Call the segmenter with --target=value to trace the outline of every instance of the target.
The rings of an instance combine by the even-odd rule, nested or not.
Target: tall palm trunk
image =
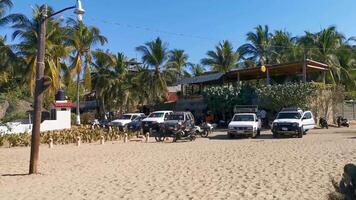
[[[77,87],[77,98],[76,113],[77,115],[76,124],[79,125],[81,124],[80,113],[80,73],[77,73],[77,83],[76,81]]]

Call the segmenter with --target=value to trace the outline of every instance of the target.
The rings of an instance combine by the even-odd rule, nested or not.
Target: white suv
[[[315,123],[313,115],[311,111],[309,111],[303,112],[301,109],[297,108],[287,108],[279,112],[276,119],[274,121],[272,125],[272,129],[273,137],[275,138],[279,136],[280,135],[296,135],[300,138],[302,138],[304,133],[305,135],[308,130],[315,128]]]
[[[117,119],[112,121],[111,124],[120,128],[121,129],[126,128],[127,124],[131,122],[136,119],[136,118],[146,116],[142,113],[127,113],[121,116],[121,117]]]

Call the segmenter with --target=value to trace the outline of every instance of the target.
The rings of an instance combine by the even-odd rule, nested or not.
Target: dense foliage
[[[203,94],[205,97],[208,103],[208,107],[212,109],[210,110],[215,113],[218,113],[222,111],[228,111],[233,110],[234,106],[239,102],[239,95],[241,90],[241,86],[239,85],[234,86],[230,85],[226,85],[224,86],[215,86],[206,88],[203,90]]]
[[[259,86],[256,91],[260,99],[261,105],[266,108],[274,111],[278,111],[282,108],[286,107],[297,106],[306,110],[309,106],[313,96],[316,95],[317,88],[318,88],[316,84],[310,83],[304,83],[306,84],[301,83],[297,84],[298,83],[286,83],[288,84],[267,85]]]

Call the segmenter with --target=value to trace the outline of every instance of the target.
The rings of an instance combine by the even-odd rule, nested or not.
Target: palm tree
[[[247,33],[247,41],[250,43],[247,43],[241,46],[238,51],[239,51],[242,56],[247,60],[252,60],[259,63],[260,65],[264,65],[269,64],[270,45],[271,43],[272,34],[270,32],[269,34],[269,29],[267,25],[263,27],[260,25],[255,28],[255,32],[251,32]]]
[[[203,66],[199,64],[192,64],[191,67],[191,72],[193,76],[199,76],[203,74],[204,74],[205,70]]]
[[[101,34],[99,29],[95,27],[90,27],[86,26],[83,22],[77,22],[72,19],[68,21],[69,26],[67,36],[67,45],[71,46],[74,49],[72,53],[74,56],[72,63],[72,67],[71,68],[72,74],[76,75],[77,93],[77,103],[76,107],[77,115],[77,124],[80,125],[80,77],[82,70],[83,56],[85,62],[84,75],[87,85],[84,86],[89,90],[91,89],[89,83],[91,79],[90,76],[91,73],[90,70],[91,57],[90,50],[95,45],[99,44],[103,45],[103,44],[107,43],[107,38],[102,35]]]
[[[156,40],[149,42],[145,43],[145,45],[140,46],[135,49],[142,54],[142,61],[149,66],[154,68],[154,73],[152,77],[151,77],[153,80],[149,82],[150,84],[153,100],[158,102],[162,100],[166,97],[167,91],[167,86],[166,82],[162,76],[161,74],[162,72],[162,68],[165,66],[168,56],[167,44],[162,42],[161,38],[157,38]]]
[[[173,81],[176,81],[180,79],[184,76],[185,72],[185,68],[190,65],[191,65],[188,61],[189,57],[188,54],[185,53],[184,50],[175,49],[171,51],[170,50],[168,57],[167,69],[167,73],[171,74],[175,80]],[[176,75],[175,77],[173,76]]]
[[[340,83],[343,76],[344,77],[350,77],[348,71],[342,66],[338,57],[337,53],[345,42],[345,38],[342,34],[338,32],[334,26],[331,26],[319,32],[314,34],[306,31],[306,35],[299,39],[299,43],[306,51],[307,57],[328,64],[331,70],[326,76],[325,72],[322,78],[324,82],[328,80],[333,83]]]
[[[0,27],[8,24],[13,23],[19,22],[27,18],[26,17],[26,16],[22,14],[18,13],[15,13],[7,15],[6,14],[13,6],[13,1],[11,0],[0,0]]]
[[[215,47],[215,51],[208,51],[207,54],[208,57],[201,60],[202,64],[211,66],[213,70],[220,72],[227,72],[236,67],[237,66],[237,62],[240,58],[240,56],[239,52],[234,51],[232,45],[229,41],[225,40],[226,41],[221,42]]]
[[[301,48],[297,45],[297,39],[296,37],[292,37],[290,33],[285,31],[279,30],[280,31],[275,31],[271,39],[271,41],[270,62],[274,64],[287,63],[297,61],[299,61],[303,59],[303,52]]]
[[[19,39],[21,40],[17,47],[18,51],[17,54],[25,58],[27,69],[26,67],[25,83],[28,84],[30,92],[32,96],[34,90],[36,69],[37,55],[37,50],[38,38],[37,29],[39,22],[39,14],[40,10],[37,5],[33,11],[33,15],[31,19],[24,17],[12,25],[12,28],[15,29],[12,36],[13,39]],[[69,52],[67,47],[65,47],[63,41],[64,41],[63,30],[64,30],[60,23],[63,21],[56,19],[48,19],[47,22],[46,43],[45,66],[45,75],[51,79],[51,85],[49,91],[47,95],[54,96],[54,94],[60,87],[61,83],[60,78],[61,68],[63,64],[62,59],[67,57]],[[49,8],[49,14],[53,13],[53,9]]]

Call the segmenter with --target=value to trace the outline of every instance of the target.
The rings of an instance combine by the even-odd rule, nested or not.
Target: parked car
[[[151,131],[158,132],[161,124],[168,119],[168,116],[174,111],[155,111],[157,112],[152,112],[148,117],[142,120],[142,127],[143,133],[146,133]]]
[[[142,126],[142,120],[146,118],[146,116],[141,116],[135,119],[131,122],[127,124],[127,126],[128,130],[133,132],[140,131]]]
[[[254,138],[260,135],[261,127],[261,120],[259,119],[255,113],[237,113],[239,114],[235,114],[228,126],[228,136],[229,138],[233,138],[235,136],[249,136]]]
[[[178,130],[181,126],[187,127],[191,127],[195,126],[195,120],[193,114],[190,112],[174,112],[170,114],[167,119],[162,125],[166,131],[171,133]]]
[[[123,115],[118,119],[114,120],[111,123],[111,125],[119,127],[122,130],[127,128],[127,124],[131,122],[137,118],[139,117],[143,117],[146,116],[142,113],[127,113]]]
[[[272,124],[272,129],[273,137],[275,138],[281,135],[296,135],[300,138],[302,138],[307,132],[307,131],[312,129],[315,127],[315,123],[313,115],[311,111],[308,111],[304,112],[299,108],[287,108],[285,109],[281,109],[283,110],[278,113],[277,117]]]
[[[158,142],[162,141],[166,137],[173,137],[174,141],[185,138],[188,138],[194,141],[196,132],[195,127],[195,120],[193,114],[190,112],[173,112],[168,116],[167,120],[162,123],[159,132],[155,138]]]

